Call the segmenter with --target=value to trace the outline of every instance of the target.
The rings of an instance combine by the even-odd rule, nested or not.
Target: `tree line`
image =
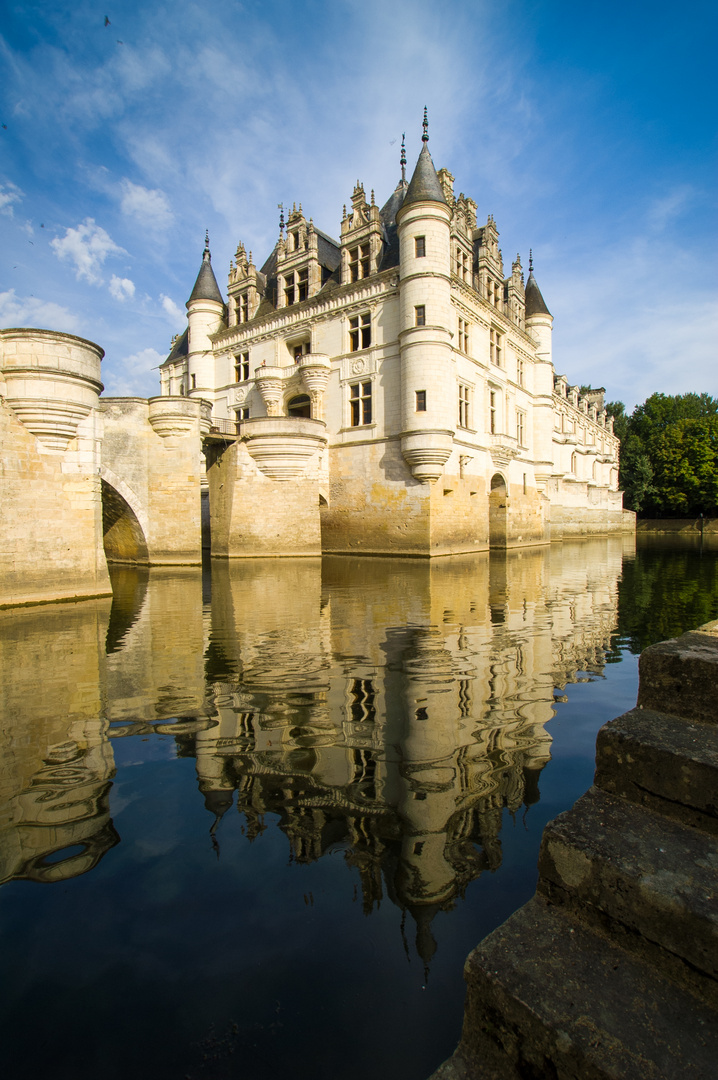
[[[608,402],[605,409],[614,419],[614,431],[620,441],[619,483],[624,492],[624,505],[644,518],[675,518],[718,517],[718,400],[707,394],[666,395],[656,392],[627,416],[623,402]]]

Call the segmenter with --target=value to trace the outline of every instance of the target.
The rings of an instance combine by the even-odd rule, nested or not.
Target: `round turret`
[[[188,394],[194,397],[212,398],[214,385],[212,347],[210,336],[225,327],[224,317],[225,305],[212,268],[208,234],[207,232],[201,266],[194,286],[186,305],[188,313],[188,356],[187,360]]]
[[[414,476],[423,482],[433,482],[441,475],[452,450],[455,406],[452,395],[441,389],[447,385],[446,375],[453,362],[451,325],[452,316],[450,270],[450,212],[428,149],[428,126],[425,112],[423,146],[405,196],[396,216],[400,247],[400,314],[402,453]]]

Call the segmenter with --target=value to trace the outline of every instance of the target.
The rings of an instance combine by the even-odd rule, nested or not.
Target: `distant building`
[[[322,438],[300,475],[315,479],[321,503],[321,550],[433,554],[472,550],[490,543],[532,543],[568,535],[630,528],[618,488],[618,444],[599,389],[583,395],[553,370],[552,319],[530,265],[526,283],[518,254],[506,277],[494,217],[477,227],[475,201],[453,190],[454,177],[444,167],[436,173],[429,150],[426,118],[422,149],[410,181],[405,180],[405,152],[402,145],[401,181],[381,209],[358,182],[342,218],[338,242],[319,230],[296,204],[281,223],[278,242],[259,270],[240,242],[230,268],[226,304],[213,273],[207,240],[200,272],[187,304],[188,325],[160,369],[162,393],[210,400],[215,422],[237,420],[249,454],[243,454],[245,480],[258,425],[290,451],[293,426],[272,424],[268,418],[286,418],[304,431],[308,420],[323,421]]]

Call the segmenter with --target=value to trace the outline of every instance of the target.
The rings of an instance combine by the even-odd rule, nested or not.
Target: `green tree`
[[[653,493],[649,504],[657,516],[716,516],[718,512],[718,416],[706,416],[695,419],[681,419],[667,425],[664,430],[656,430],[648,443],[648,453],[653,472]]]
[[[666,395],[656,392],[627,417],[622,402],[607,403],[607,412],[614,417],[614,430],[621,443],[619,473],[620,486],[625,491],[625,506],[646,517],[715,515],[718,511],[716,466],[716,426],[718,422],[718,401],[707,394]]]

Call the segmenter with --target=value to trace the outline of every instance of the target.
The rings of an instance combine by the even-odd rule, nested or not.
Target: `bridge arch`
[[[101,468],[103,531],[103,541],[106,559],[111,562],[138,563],[149,563],[147,539],[147,516],[139,505],[139,501],[127,484],[105,467]]]
[[[506,547],[508,534],[508,491],[505,477],[497,471],[491,478],[489,501],[489,547]]]

